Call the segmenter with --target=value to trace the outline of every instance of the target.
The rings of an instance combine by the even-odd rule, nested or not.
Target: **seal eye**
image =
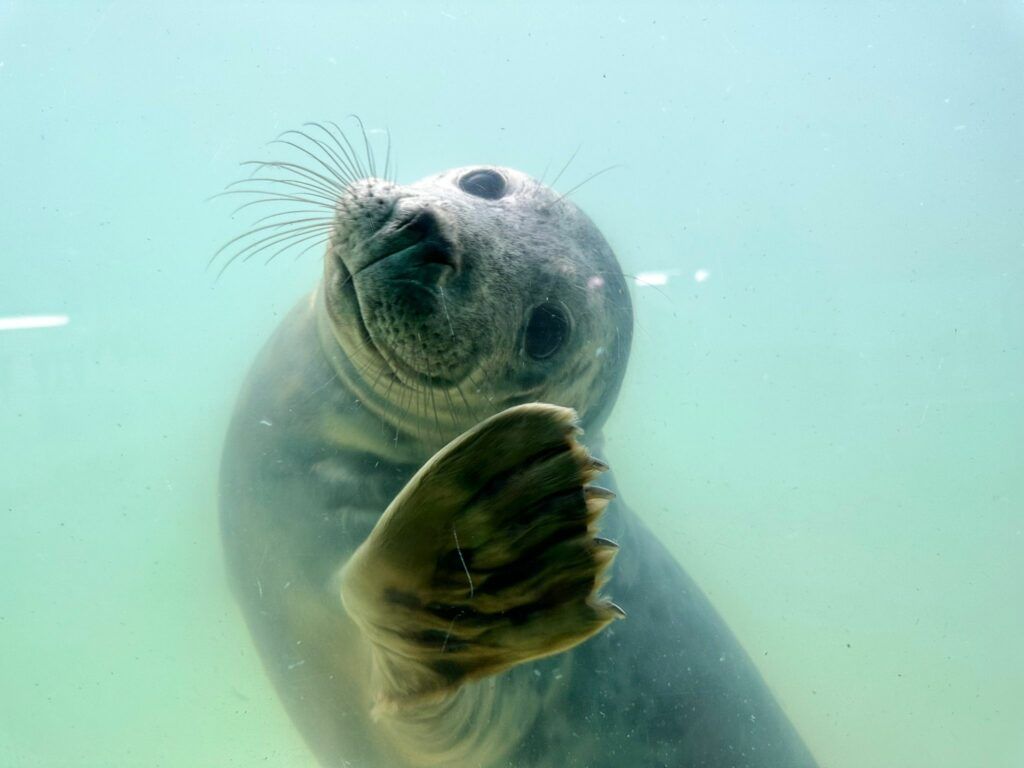
[[[504,196],[506,189],[506,182],[502,175],[492,170],[485,170],[472,171],[462,176],[458,181],[458,185],[462,191],[477,197],[490,200],[497,200]]]
[[[537,360],[545,359],[553,355],[563,345],[569,334],[570,326],[566,312],[561,306],[551,303],[544,303],[533,309],[526,326],[524,348],[527,355],[531,358]]]

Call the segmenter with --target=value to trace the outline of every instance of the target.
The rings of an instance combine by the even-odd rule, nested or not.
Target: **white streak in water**
[[[670,276],[668,272],[659,272],[651,271],[649,272],[642,272],[637,274],[634,279],[635,283],[639,286],[647,287],[654,286],[662,286],[667,284]]]
[[[70,318],[66,315],[24,315],[20,316],[0,317],[0,331],[9,330],[20,330],[41,328],[58,327],[63,326],[68,324]]]

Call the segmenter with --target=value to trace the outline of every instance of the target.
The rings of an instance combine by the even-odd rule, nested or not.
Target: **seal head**
[[[372,177],[350,184],[337,203],[335,225],[325,263],[324,304],[331,333],[324,344],[337,344],[339,353],[330,355],[341,378],[372,410],[395,427],[415,434],[435,448],[489,415],[518,403],[540,401],[577,408],[584,426],[594,428],[604,420],[621,383],[631,340],[632,312],[627,289],[610,246],[590,219],[575,205],[519,171],[493,166],[472,166],[448,171],[405,186]]]

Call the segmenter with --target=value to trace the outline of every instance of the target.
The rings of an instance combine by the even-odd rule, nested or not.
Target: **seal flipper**
[[[509,408],[468,431],[440,451],[410,480],[342,571],[341,591],[344,605],[374,649],[377,703],[388,708],[443,697],[469,680],[495,674],[522,662],[562,652],[589,638],[624,612],[597,594],[618,546],[596,536],[596,520],[613,495],[588,483],[606,467],[579,445],[574,411],[557,406],[534,403]]]

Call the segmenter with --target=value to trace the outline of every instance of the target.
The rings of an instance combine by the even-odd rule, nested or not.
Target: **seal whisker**
[[[551,202],[548,206],[549,208],[559,203],[585,184],[609,171],[622,167],[619,163],[606,167],[590,175]]]
[[[434,423],[437,432],[438,438],[442,443],[444,442],[443,435],[440,425],[434,389],[433,385],[424,387],[425,392],[429,394]],[[418,331],[416,337],[420,346],[421,353],[425,359],[428,357],[426,349],[423,343],[422,336]]]
[[[398,409],[399,414],[406,414],[415,417],[417,413],[412,409],[413,403],[416,398],[416,393],[415,388],[410,386],[403,381],[399,381],[399,394]],[[417,431],[417,438],[419,438],[418,429],[418,418],[409,418],[409,425],[402,422],[408,432],[409,426]],[[397,423],[395,428],[398,429]]]
[[[326,124],[331,125],[340,139],[347,146],[353,161],[361,177],[366,177],[368,173],[359,159],[357,151],[342,128],[336,123],[331,121]]]
[[[385,128],[386,143],[385,154],[385,159],[383,173],[383,178],[387,181],[394,183],[394,180],[389,177],[389,170],[391,166],[391,158],[392,142],[390,130]]]
[[[323,233],[324,240],[329,238],[329,228],[322,224],[316,224],[280,232],[275,232],[246,245],[232,255],[219,271],[218,276],[224,272],[231,263],[240,258],[244,261],[248,261],[253,256],[267,249],[294,239],[298,242],[305,240],[306,236],[316,236]],[[285,226],[283,223],[276,226]],[[245,235],[254,234],[250,232]]]
[[[308,133],[310,140],[316,142],[329,157],[345,180],[346,187],[356,182],[361,176],[356,166],[352,162],[349,154],[330,131],[318,122],[304,124],[304,127],[315,128],[324,134],[326,140],[320,140]]]
[[[331,226],[331,220],[324,217],[303,217],[305,218],[281,222],[271,222],[262,224],[254,227],[234,237],[228,241],[214,254],[214,258],[235,242],[263,231],[270,230],[278,230],[292,224],[306,224],[310,222],[317,222],[322,226],[326,227]]]
[[[386,360],[376,355],[371,357],[361,364],[356,361],[360,353],[369,351],[369,344],[360,344],[352,351],[350,358],[355,365],[357,375],[364,385],[368,383],[368,389],[365,390],[367,399],[371,396],[379,398],[385,403],[390,403],[398,406],[397,410],[400,414],[405,410],[403,406],[391,400],[391,394],[397,382],[399,386],[399,397],[404,397],[408,390],[398,379],[394,374]],[[388,421],[384,414],[391,409],[371,408],[379,415],[381,433],[384,434]],[[389,373],[389,383],[382,394],[378,389],[378,382],[385,373]],[[375,365],[375,370],[371,382],[368,375]],[[397,425],[396,427],[396,441],[397,439]]]
[[[357,379],[364,383],[368,374],[373,366],[375,362],[373,358],[368,358],[361,362],[358,359],[358,353],[366,350],[366,346],[354,348],[350,358],[354,368]],[[363,400],[362,391],[359,387],[358,382],[350,382],[350,386],[354,388],[357,401]]]
[[[422,408],[421,415],[423,422],[423,426],[424,434],[420,437],[425,443],[432,439],[430,434],[431,418],[430,401],[432,398],[432,389],[422,385],[417,385],[417,390],[420,396],[420,401]],[[435,418],[433,421],[439,437],[440,437],[440,430]]]
[[[297,246],[312,238],[317,238],[319,234],[315,232],[306,235],[294,234],[280,238],[248,253],[243,256],[244,250],[234,255],[226,262],[218,273],[218,277],[236,260],[240,257],[242,262],[246,262],[259,253],[275,246],[281,245],[282,247],[265,260],[264,265],[268,264],[279,254],[289,249]],[[298,254],[301,255],[317,245],[325,242],[327,236],[319,236],[319,240],[314,242]]]
[[[645,281],[639,276],[621,271],[601,270],[598,274],[612,274],[632,280],[639,285],[643,285],[646,288],[650,288],[660,295],[668,301],[673,304],[675,303],[674,299],[657,285],[653,283]]]
[[[444,397],[448,407],[449,422],[457,424],[457,420],[455,416],[455,406],[450,394],[449,388],[447,387],[440,389],[441,393]]]
[[[253,225],[261,224],[272,220],[278,218],[300,214],[305,215],[322,214],[324,210],[310,209],[303,209],[290,209],[262,216],[252,221]],[[321,216],[317,217],[325,223],[334,224],[334,216]],[[286,224],[290,222],[282,222]]]
[[[468,419],[472,421],[478,418],[478,411],[470,405],[460,384],[456,382],[455,387],[461,398],[465,406]]]
[[[384,392],[382,398],[385,403],[389,403],[391,392],[398,378],[392,375]],[[386,421],[382,412],[381,417],[381,428],[383,433]],[[386,364],[381,366],[383,370],[386,366]]]
[[[370,357],[374,357],[372,345],[372,341],[368,338],[357,341],[353,341],[352,357],[356,358],[363,353],[370,353]],[[351,279],[351,273],[350,275],[346,280]],[[346,283],[342,283],[343,286]]]
[[[628,276],[621,272],[604,270],[594,270],[590,279],[604,275]],[[592,289],[589,283],[582,280],[573,280],[572,285],[583,293]],[[613,304],[606,308],[614,312],[624,313],[629,316],[633,315],[631,311],[628,307]]]
[[[337,185],[339,192],[344,190],[349,184],[343,178],[339,176],[336,169],[310,150],[293,141],[285,139],[279,138],[272,143],[281,144],[292,147],[307,156],[315,162],[334,178],[332,183]],[[281,136],[291,133],[298,133],[302,135],[300,131],[289,131]]]
[[[436,399],[435,387],[428,387],[427,390],[429,393],[435,426],[438,436],[438,440],[442,446],[445,442],[444,433],[441,428],[440,421]]]
[[[243,233],[232,238],[219,248],[208,260],[207,269],[213,264],[220,255],[234,244],[246,238],[268,230],[279,230],[290,225],[303,224],[316,221],[318,225],[324,227],[325,229],[330,227],[330,223],[325,221],[321,218],[311,218],[307,219],[302,219],[286,222],[277,222],[264,224],[250,229]],[[279,231],[277,231],[272,236],[283,234]],[[236,254],[233,258],[238,258]]]
[[[447,321],[452,339],[455,339],[456,336],[446,302],[443,286],[438,285],[438,289],[444,314]]]
[[[479,382],[478,382],[471,376],[467,376],[467,380],[473,385],[477,393],[481,395],[489,404],[493,412],[497,410],[496,405],[489,393],[483,389]],[[489,382],[486,383],[490,386]],[[491,391],[493,392],[493,387]]]
[[[231,183],[222,195],[242,193],[253,194],[265,194],[271,191],[276,192],[279,185],[300,190],[311,197],[322,200],[324,205],[333,209],[337,202],[338,198],[336,194],[325,191],[322,186],[313,184],[307,181],[294,178],[266,177],[251,177]],[[274,185],[274,189],[258,186],[243,188],[239,185],[253,183]]]
[[[376,177],[376,170],[374,153],[362,120],[357,114],[350,115],[356,122],[362,134],[367,162],[371,175]]]
[[[383,396],[384,403],[392,403],[391,394],[393,388],[398,381],[396,375],[395,377],[393,371]],[[383,411],[381,414],[381,426],[382,434],[385,430],[386,420]],[[396,423],[396,443],[397,441],[397,433],[398,427]]]
[[[296,177],[307,181],[312,184],[318,185],[322,191],[332,196],[341,191],[334,180],[313,169],[292,160],[247,160],[239,164],[244,167],[251,167],[249,175],[242,182],[255,178],[261,171],[274,172],[279,172],[284,175],[280,179]],[[280,177],[271,177],[277,179]]]
[[[334,144],[338,152],[339,160],[344,159],[343,166],[354,180],[364,176],[350,151],[352,146],[350,144],[348,149],[340,142],[335,134],[321,123],[317,122],[314,122],[305,124],[316,128],[323,132]]]
[[[369,386],[369,391],[371,394],[378,395],[377,389],[377,385],[387,366],[383,361],[376,366],[376,371]],[[387,401],[386,394],[383,400]],[[390,390],[390,383],[389,388]]]
[[[326,205],[314,202],[289,199],[279,199],[264,198],[263,202],[272,202],[293,203],[296,207],[283,207],[274,213],[261,215],[252,221],[253,226],[276,218],[298,215],[318,216],[324,220],[333,222],[335,218],[334,211]],[[232,216],[236,215],[246,207],[252,207],[247,205],[238,207],[232,211]],[[307,206],[312,205],[316,207],[299,207],[303,205]]]
[[[329,238],[329,233],[324,233],[318,230],[310,232],[296,232],[283,235],[274,242],[268,243],[263,246],[248,253],[241,261],[247,261],[259,253],[280,244],[281,247],[265,259],[264,265],[270,264],[277,256],[310,240],[314,241],[297,253],[296,260],[313,248],[324,244]]]
[[[304,138],[318,147],[331,162],[329,164],[320,158],[316,158],[321,165],[330,171],[343,187],[349,186],[354,180],[344,173],[332,148],[326,145],[318,139],[303,131],[299,130],[290,130],[281,135],[295,134]]]
[[[541,187],[544,185],[544,180],[550,168],[550,160],[546,163],[539,180],[536,180],[537,185]]]
[[[323,389],[338,379],[338,374],[335,370],[329,378],[328,378],[322,383],[317,386],[306,395],[302,400],[307,401],[311,399]]]
[[[273,168],[291,173],[307,180],[311,183],[318,184],[326,195],[330,196],[344,193],[345,189],[331,179],[316,171],[294,162],[280,160],[276,161],[246,161],[241,165],[254,165],[253,176],[263,168]]]
[[[231,184],[223,191],[211,197],[213,199],[235,195],[243,195],[296,194],[309,197],[311,201],[316,200],[313,204],[324,208],[333,209],[337,202],[337,194],[329,194],[320,187],[297,179],[283,178],[257,177],[240,180]],[[241,187],[240,184],[249,184],[254,182],[274,186],[261,186]],[[281,191],[278,187],[285,187],[285,191]]]
[[[296,191],[282,184],[283,189],[267,187],[237,188],[223,192],[220,197],[246,196],[250,198],[249,202],[241,204],[230,212],[232,216],[249,207],[269,202],[292,203],[299,205],[311,206],[319,213],[334,213],[337,201],[337,197],[330,197],[321,193],[305,190]]]
[[[357,375],[363,386],[356,384],[352,385],[358,401],[368,401],[371,396],[375,396],[379,394],[375,390],[375,385],[377,381],[387,367],[386,363],[378,363],[372,357],[362,363],[358,363],[353,359]],[[374,371],[373,379],[374,383],[367,388],[365,386],[370,376],[371,371]]]
[[[574,160],[582,147],[582,142],[576,148],[548,186],[554,188],[558,181]]]
[[[417,422],[417,438],[421,443],[426,443],[429,435],[429,426],[427,423],[427,394],[425,389],[419,385],[414,386]]]
[[[314,239],[311,243],[301,250],[297,252],[293,258],[293,262],[297,262],[301,258],[310,251],[325,244],[329,241],[331,236],[327,235]],[[296,247],[308,238],[304,238],[292,243],[274,254],[265,261],[265,265],[270,263],[279,254],[291,248]]]
[[[329,231],[332,227],[331,222],[325,222],[315,219],[300,219],[289,221],[266,224],[252,229],[235,239],[236,241],[242,238],[257,235],[269,229],[274,231],[244,246],[240,252],[241,254],[270,240],[281,238],[313,231]]]
[[[299,196],[282,193],[276,194],[264,193],[264,196],[247,202],[236,207],[232,212],[232,216],[236,215],[243,210],[254,206],[280,202],[293,203],[318,206],[317,212],[329,211],[331,208],[316,201]],[[293,213],[298,211],[295,209],[288,209]],[[235,194],[241,194],[241,191],[236,191]],[[253,192],[250,194],[257,194]]]

